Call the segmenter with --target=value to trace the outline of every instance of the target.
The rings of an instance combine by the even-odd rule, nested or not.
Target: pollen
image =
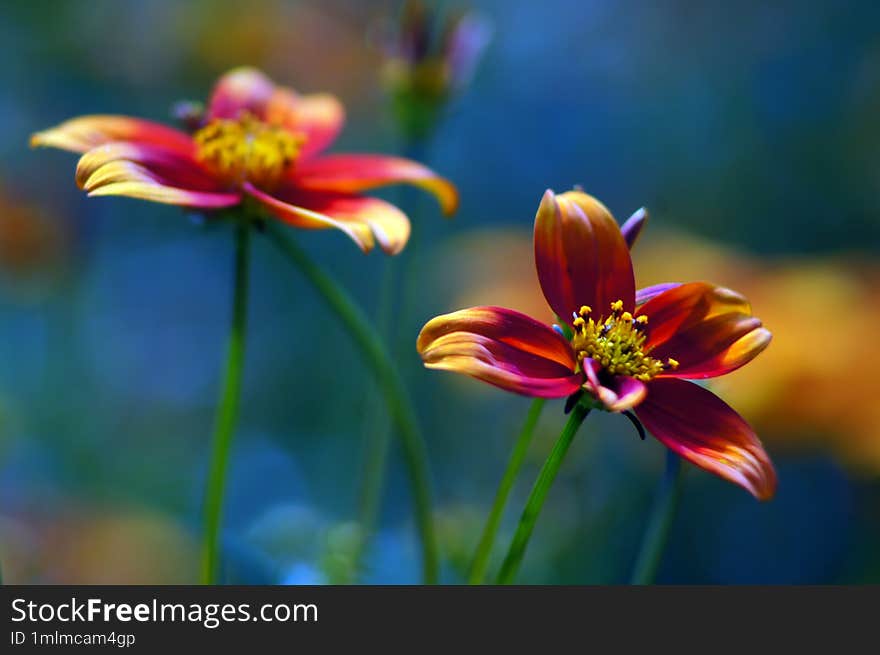
[[[231,186],[239,186],[245,182],[249,182],[263,189],[271,189],[276,186],[283,176],[293,165],[305,140],[304,135],[291,132],[281,127],[265,123],[249,113],[244,113],[238,120],[215,119],[195,133],[193,137],[197,145],[197,158],[212,172]]]
[[[579,363],[588,358],[598,363],[607,374],[630,376],[642,381],[647,381],[667,370],[677,368],[679,364],[676,360],[670,358],[665,363],[658,359],[652,357],[646,352],[645,345],[647,336],[643,330],[649,319],[643,315],[634,318],[630,312],[623,310],[623,302],[618,300],[610,304],[610,313],[595,320],[588,315],[593,311],[588,307],[582,307],[572,322],[575,331],[571,342]]]

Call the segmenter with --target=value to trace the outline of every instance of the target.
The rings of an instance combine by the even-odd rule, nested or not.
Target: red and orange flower
[[[638,419],[663,444],[696,465],[740,485],[762,501],[773,496],[777,479],[770,459],[750,426],[730,407],[710,391],[686,379],[703,379],[724,375],[748,363],[768,345],[771,337],[744,297],[728,289],[703,282],[662,284],[636,291],[629,248],[645,220],[639,213],[621,229],[601,202],[576,190],[558,195],[548,189],[536,214],[534,247],[538,277],[545,298],[556,315],[567,322],[568,330],[552,327],[514,310],[489,306],[472,308],[437,317],[425,324],[416,346],[428,368],[457,371],[513,392],[535,397],[562,398],[587,393],[594,406],[617,413],[633,409]]]
[[[458,201],[455,186],[426,167],[405,158],[368,154],[321,154],[337,136],[344,122],[344,109],[336,98],[327,94],[300,95],[288,88],[279,87],[258,70],[239,67],[220,78],[211,95],[203,122],[192,135],[151,121],[122,116],[94,115],[79,117],[32,136],[32,146],[50,146],[83,154],[76,170],[76,183],[91,196],[118,195],[206,210],[229,208],[249,201],[285,223],[304,229],[336,228],[349,235],[365,253],[377,243],[389,255],[400,252],[408,240],[411,226],[405,214],[392,204],[360,193],[386,185],[404,183],[420,186],[435,195],[447,215],[455,211]]]

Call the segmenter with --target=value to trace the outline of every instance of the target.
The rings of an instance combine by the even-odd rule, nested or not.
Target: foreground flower
[[[464,373],[498,387],[532,397],[576,399],[585,392],[593,405],[611,412],[635,412],[636,416],[660,442],[694,464],[738,484],[763,501],[775,493],[776,477],[772,464],[754,432],[734,410],[705,388],[686,380],[721,376],[746,364],[767,346],[772,336],[752,314],[747,300],[735,292],[703,282],[664,284],[636,291],[632,264],[628,248],[642,222],[619,227],[605,206],[578,190],[558,195],[546,192],[535,220],[534,246],[538,276],[545,297],[554,313],[566,322],[571,338],[563,336],[564,329],[547,325],[518,312],[498,307],[477,307],[437,317],[424,326],[416,345],[427,367]]]
[[[290,89],[276,86],[262,72],[248,68],[238,68],[222,76],[209,99],[203,124],[191,135],[154,122],[122,116],[96,115],[79,117],[32,136],[32,146],[51,146],[83,154],[76,169],[76,183],[91,196],[118,195],[206,210],[229,208],[248,202],[286,223],[302,229],[336,228],[349,235],[365,253],[377,243],[387,253],[396,254],[405,246],[410,232],[409,220],[398,208],[382,200],[359,194],[388,184],[406,183],[419,186],[434,194],[448,215],[458,207],[455,186],[420,164],[403,158],[366,154],[320,155],[336,137],[344,121],[344,109],[332,95],[299,95]]]

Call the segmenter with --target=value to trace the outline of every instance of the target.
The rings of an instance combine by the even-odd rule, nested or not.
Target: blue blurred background
[[[768,504],[691,467],[658,581],[676,583],[809,583],[880,582],[880,408],[878,390],[880,295],[880,4],[873,2],[637,2],[483,0],[467,5],[491,26],[492,37],[470,83],[458,89],[419,155],[460,187],[459,215],[447,222],[428,198],[388,191],[413,217],[414,239],[397,264],[414,299],[396,314],[394,330],[405,346],[394,348],[428,435],[445,582],[461,582],[528,401],[461,377],[422,370],[413,346],[419,327],[433,315],[477,303],[499,304],[545,315],[530,256],[530,229],[541,193],[581,184],[623,220],[640,205],[650,208],[652,220],[634,252],[639,283],[701,278],[742,290],[776,337],[768,352],[715,389],[757,427],[779,469],[779,494]],[[6,581],[18,583],[184,583],[196,581],[201,500],[230,306],[232,235],[227,226],[204,226],[176,208],[123,199],[88,199],[75,187],[73,155],[27,149],[30,133],[83,113],[120,113],[169,122],[174,101],[204,99],[217,75],[246,63],[303,92],[332,91],[347,105],[348,123],[334,151],[408,151],[383,88],[383,53],[376,35],[397,16],[397,3],[342,1],[18,1],[0,6],[0,418],[0,556]],[[301,277],[261,238],[255,244],[243,413],[233,456],[224,534],[225,581],[247,583],[418,582],[420,569],[405,471],[394,447],[380,523],[362,571],[352,572],[365,429],[374,387],[351,342]],[[623,418],[606,414],[589,419],[549,498],[519,579],[527,583],[615,583],[627,580],[663,463],[664,449],[651,439],[641,443]],[[310,232],[296,237],[372,314],[376,313],[384,254],[363,255],[339,233]],[[546,409],[497,545],[502,552],[534,476],[563,422],[560,403]]]

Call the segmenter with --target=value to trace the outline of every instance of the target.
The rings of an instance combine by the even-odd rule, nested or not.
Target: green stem
[[[541,398],[536,398],[532,403],[523,426],[515,444],[494,500],[490,513],[483,531],[469,572],[468,583],[474,585],[482,583],[485,575],[494,542],[504,509],[510,492],[519,473],[532,440],[534,430],[546,401]]]
[[[204,535],[202,549],[202,561],[201,580],[203,584],[216,584],[219,568],[219,542],[222,519],[223,500],[232,438],[238,420],[245,344],[247,309],[250,228],[243,216],[236,226],[235,274],[232,322],[228,339],[224,377],[217,415],[212,450],[212,457],[206,487],[204,510]]]
[[[284,254],[295,264],[320,294],[348,330],[376,377],[401,443],[414,497],[414,507],[423,556],[423,579],[426,584],[436,583],[438,576],[438,553],[432,520],[430,480],[426,448],[415,413],[400,377],[379,337],[362,311],[341,287],[310,259],[304,251],[284,232],[282,227],[269,223],[266,228],[267,233]]]
[[[420,190],[404,186],[399,189],[399,205],[413,209],[408,212],[412,227],[412,234],[406,250],[398,256],[385,258],[376,319],[376,328],[380,337],[390,350],[390,354],[399,362],[402,345],[399,332],[409,315],[413,271],[407,271],[407,264],[413,261],[413,254],[417,243],[416,232],[419,228],[422,200]],[[373,395],[369,393],[367,410],[364,422],[365,427],[364,472],[361,494],[359,521],[361,533],[353,559],[353,569],[356,573],[361,568],[364,555],[378,520],[390,449],[390,427],[387,415],[373,402]],[[396,324],[392,326],[391,321],[396,284],[395,268],[399,268],[404,281],[403,298],[398,311]],[[425,144],[422,140],[408,141],[404,149],[404,157],[421,162]]]
[[[391,431],[383,415],[376,410],[372,412],[373,420],[364,421],[369,428],[365,436],[364,470],[360,496],[359,513],[360,536],[353,560],[354,573],[360,571],[367,546],[376,529],[387,467],[387,459],[390,443]]]
[[[360,489],[359,516],[360,535],[353,558],[353,572],[355,576],[361,568],[364,555],[377,523],[386,473],[390,439],[390,428],[385,410],[376,403],[382,400],[373,393],[367,393],[364,422],[365,430],[364,436],[363,477]],[[390,257],[385,259],[378,305],[376,323],[377,332],[384,342],[388,344],[391,326],[390,322],[394,284],[394,261]]]
[[[669,449],[667,453],[665,473],[651,511],[651,516],[647,525],[631,580],[631,584],[642,585],[651,584],[655,578],[680,497],[682,484],[682,467],[680,457]]]
[[[590,407],[578,402],[574,407],[568,420],[539,474],[525,506],[518,526],[496,580],[497,584],[510,584],[514,579],[524,556],[530,538],[547,495],[578,429],[590,411]]]

